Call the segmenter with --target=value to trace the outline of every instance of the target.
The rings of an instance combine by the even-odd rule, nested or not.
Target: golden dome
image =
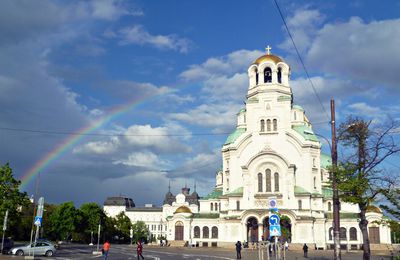
[[[189,208],[185,206],[180,206],[182,207],[177,208],[175,212],[176,213],[192,213],[190,209]]]
[[[369,212],[382,213],[381,209],[378,207],[373,205],[369,205],[371,206],[368,206],[366,211]]]
[[[271,61],[276,64],[280,62],[283,62],[283,60],[279,57],[275,55],[269,54],[265,54],[267,55],[264,55],[260,57],[256,60],[255,60],[253,64],[257,64],[258,65],[265,61]]]

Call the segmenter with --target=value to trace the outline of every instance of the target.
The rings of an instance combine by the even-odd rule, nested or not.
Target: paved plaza
[[[216,259],[217,260],[231,260],[236,259],[236,254],[234,249],[220,248],[179,248],[167,247],[145,246],[143,256],[144,254],[145,259],[160,260],[176,260],[183,259],[206,260]],[[75,244],[64,245],[57,253],[54,257],[40,257],[40,259],[102,259],[102,255],[93,255],[92,252],[97,249],[95,246],[91,246]],[[136,252],[136,247],[128,245],[111,245],[111,247],[108,259],[111,260],[116,260],[137,259]],[[286,255],[286,259],[305,259],[326,260],[333,259],[333,251],[330,250],[326,251],[309,251],[308,258],[303,258],[303,251],[291,251],[289,250]],[[269,259],[265,251],[261,255],[259,250],[245,249],[242,252],[242,259],[267,260],[272,260],[277,259],[272,255]],[[362,251],[352,251],[350,252],[342,252],[342,260],[358,259],[362,259]],[[384,259],[391,259],[390,252],[373,252],[373,256],[371,259],[377,260]],[[24,259],[24,257],[10,256],[0,256],[1,260]]]

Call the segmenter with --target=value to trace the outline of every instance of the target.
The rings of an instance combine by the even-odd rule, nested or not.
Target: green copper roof
[[[297,105],[293,105],[292,108],[295,109],[301,110],[304,111],[304,110],[301,106]]]
[[[235,131],[230,134],[226,140],[224,144],[225,145],[232,143],[234,143],[237,139],[240,136],[247,131],[246,130],[245,128],[236,128]]]
[[[253,98],[249,98],[247,101],[247,103],[258,103],[259,99],[255,97],[251,97]]]
[[[359,218],[359,213],[340,213],[340,219],[355,219]],[[333,213],[325,213],[326,217],[329,219],[333,219]]]
[[[305,138],[305,140],[313,141],[318,142],[319,142],[319,140],[310,127],[309,127],[305,125],[295,125],[297,126],[292,126],[293,131],[294,130]]]
[[[194,218],[204,218],[202,219],[207,218],[205,219],[213,218],[211,219],[219,218],[219,213],[196,213],[191,216]]]
[[[236,189],[226,194],[227,195],[229,196],[232,195],[230,196],[235,195],[243,195],[243,187],[240,187]]]
[[[213,191],[203,198],[201,199],[215,199],[219,198],[220,195],[221,197],[222,193],[222,189],[214,189]]]
[[[287,101],[291,101],[291,96],[285,95],[281,96],[280,95],[277,99],[278,102]]]
[[[332,163],[331,156],[323,153],[321,153],[320,158],[320,163],[322,168],[327,169],[328,167],[332,165]]]
[[[322,187],[322,192],[324,197],[327,198],[332,198],[333,196],[333,192],[331,188],[326,187]]]
[[[296,186],[295,185],[294,190],[295,195],[310,195],[311,193],[302,187],[298,186]]]
[[[246,112],[246,108],[241,108],[238,113],[239,114],[243,112]]]

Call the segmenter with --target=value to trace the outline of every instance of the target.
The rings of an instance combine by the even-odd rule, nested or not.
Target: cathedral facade
[[[226,246],[238,241],[256,242],[270,238],[269,227],[269,217],[271,213],[268,203],[272,200],[277,202],[278,213],[281,217],[282,239],[294,244],[311,244],[318,248],[330,248],[333,244],[333,214],[332,191],[328,182],[329,174],[327,169],[331,162],[330,156],[321,153],[321,142],[315,134],[303,108],[293,103],[293,96],[290,84],[290,67],[279,57],[268,53],[260,57],[252,63],[248,69],[249,84],[246,97],[245,107],[238,112],[236,129],[228,136],[221,150],[223,167],[216,175],[216,186],[206,197],[199,197],[196,192],[190,193],[190,189],[185,187],[180,194],[174,195],[169,191],[166,195],[162,207],[149,206],[141,208],[121,205],[117,206],[108,199],[103,206],[108,215],[113,216],[122,211],[134,222],[140,220],[146,223],[150,232],[156,237],[163,237],[175,243],[187,242],[194,245],[205,246]],[[358,224],[358,206],[341,202],[340,212],[341,224],[340,236],[342,246],[350,248],[359,248],[362,243],[362,236]],[[367,214],[371,244],[391,244],[389,226],[378,224],[384,216],[378,207],[371,207]]]

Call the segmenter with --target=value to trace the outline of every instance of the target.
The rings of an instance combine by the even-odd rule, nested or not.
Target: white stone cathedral
[[[329,186],[327,168],[330,164],[330,156],[321,153],[321,143],[315,134],[303,108],[293,104],[293,96],[290,84],[290,68],[280,57],[270,54],[267,48],[267,54],[260,57],[252,63],[248,69],[249,84],[244,108],[238,112],[236,129],[229,135],[221,150],[222,154],[223,168],[216,175],[216,185],[212,192],[204,197],[199,197],[195,190],[191,195],[188,188],[183,188],[181,193],[175,196],[168,190],[161,208],[148,205],[144,207],[136,207],[130,198],[110,197],[104,202],[104,209],[108,215],[113,216],[122,211],[133,221],[144,221],[152,235],[156,238],[164,237],[173,244],[187,243],[202,246],[232,246],[235,241],[256,242],[270,238],[268,220],[270,213],[268,203],[272,198],[276,199],[281,220],[282,232],[281,239],[290,242],[293,246],[306,243],[322,249],[331,248],[333,244],[332,225],[332,191]],[[351,249],[359,248],[362,243],[362,238],[358,223],[358,206],[342,202],[340,212],[341,229],[340,234],[342,246]],[[376,223],[384,218],[381,209],[371,206],[367,214],[371,244],[391,244],[389,226]]]

